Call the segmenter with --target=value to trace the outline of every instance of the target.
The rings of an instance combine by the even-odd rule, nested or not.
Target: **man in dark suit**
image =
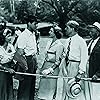
[[[100,99],[99,95],[95,96],[97,95],[95,94],[100,94],[100,92],[96,92],[98,91],[98,88],[100,88],[100,81],[98,81],[98,78],[100,78],[100,24],[97,22],[93,23],[95,24],[89,26],[90,30],[90,34],[92,38],[92,39],[89,44],[88,46],[89,58],[89,77],[92,78],[92,82],[91,80],[92,84],[92,87],[93,91],[92,89],[93,97],[92,96],[93,100],[95,100],[94,96],[95,97],[96,97],[96,100],[100,100]]]
[[[90,27],[90,34],[92,38],[92,39],[89,44],[88,47],[90,57],[89,60],[89,77],[93,79],[94,81],[98,81],[96,80],[99,76],[100,78],[100,27],[98,26],[99,24],[99,22],[97,26],[96,22],[97,23],[96,21],[92,26],[88,26]]]

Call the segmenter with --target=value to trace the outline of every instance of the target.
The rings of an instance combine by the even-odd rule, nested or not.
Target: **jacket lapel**
[[[97,50],[100,45],[100,37],[99,39],[95,45],[92,51],[92,53],[96,51],[94,50]]]

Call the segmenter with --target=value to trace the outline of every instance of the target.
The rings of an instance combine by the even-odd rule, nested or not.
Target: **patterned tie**
[[[67,56],[69,56],[70,46],[71,42],[71,38],[70,37],[69,43],[67,48],[68,52],[67,50]]]
[[[69,61],[68,57],[69,57],[70,46],[71,42],[71,38],[70,37],[69,42],[67,49],[68,50],[66,56],[65,61],[66,59],[66,65],[68,65]]]

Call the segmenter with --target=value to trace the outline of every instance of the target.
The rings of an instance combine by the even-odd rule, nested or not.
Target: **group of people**
[[[14,96],[13,81],[17,82],[17,86],[19,83],[19,86],[17,88],[17,99],[19,100],[34,100],[35,88],[35,79],[36,77],[21,75],[14,73],[17,71],[21,72],[32,73],[30,74],[36,73],[37,65],[37,60],[36,55],[37,51],[37,47],[35,34],[36,30],[36,23],[32,21],[34,20],[29,19],[27,22],[27,29],[25,29],[22,33],[19,28],[16,28],[15,32],[15,36],[9,28],[1,29],[3,30],[0,35],[0,100],[12,100],[16,99]]]
[[[100,86],[99,80],[98,80],[100,73],[99,57],[100,51],[99,44],[100,28],[100,24],[97,22],[96,21],[93,25],[89,25],[88,28],[90,32],[91,39],[88,45],[85,40],[81,37],[78,35],[78,31],[79,23],[73,20],[70,20],[70,21],[66,23],[65,34],[69,37],[62,45],[62,42],[60,40],[62,36],[61,31],[62,30],[58,27],[51,27],[50,32],[49,30],[50,37],[53,39],[48,42],[46,49],[45,59],[40,72],[42,73],[40,74],[46,75],[61,76],[59,77],[54,78],[46,77],[40,78],[39,88],[38,95],[39,100],[98,100],[100,99],[98,95],[95,97],[96,94],[94,93],[100,94],[99,90],[98,92],[95,90],[98,90]]]
[[[77,21],[71,20],[66,23],[65,32],[68,37],[65,41],[66,42],[62,43],[61,39],[63,35],[62,32],[61,28],[56,25],[52,26],[51,27],[49,33],[50,41],[48,41],[45,52],[45,58],[42,66],[40,70],[40,74],[44,75],[45,77],[44,77],[40,77],[39,87],[38,94],[38,99],[41,100],[95,100],[95,92],[95,90],[99,88],[100,86],[99,80],[100,74],[100,60],[99,62],[100,54],[100,25],[97,21],[92,25],[88,26],[90,33],[91,39],[88,45],[87,45],[85,40],[81,37],[78,34],[78,30],[79,24]],[[0,100],[14,100],[13,89],[13,79],[18,80],[19,82],[17,97],[18,100],[36,100],[34,99],[35,91],[35,83],[36,77],[34,76],[22,75],[17,75],[15,71],[26,73],[36,74],[36,71],[38,67],[37,55],[37,51],[36,32],[36,24],[33,20],[29,19],[27,23],[27,29],[25,29],[22,33],[18,27],[16,30],[16,35],[17,35],[13,41],[13,43],[11,43],[11,36],[12,32],[7,30],[9,29],[3,29],[6,30],[2,32],[2,35],[0,32]],[[60,77],[53,78],[47,77],[46,78],[47,75],[58,76]],[[96,97],[97,99],[96,100],[99,100],[99,97]],[[97,93],[98,95],[100,92],[96,93]]]

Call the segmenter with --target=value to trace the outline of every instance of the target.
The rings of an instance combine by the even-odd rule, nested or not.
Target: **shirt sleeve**
[[[58,45],[56,53],[56,63],[55,61],[56,65],[59,65],[61,56],[62,56],[64,48],[63,45],[59,44],[61,45]]]
[[[83,40],[84,41],[80,42],[80,54],[81,56],[80,61],[79,70],[86,72],[86,67],[88,59],[88,49],[85,41]]]

